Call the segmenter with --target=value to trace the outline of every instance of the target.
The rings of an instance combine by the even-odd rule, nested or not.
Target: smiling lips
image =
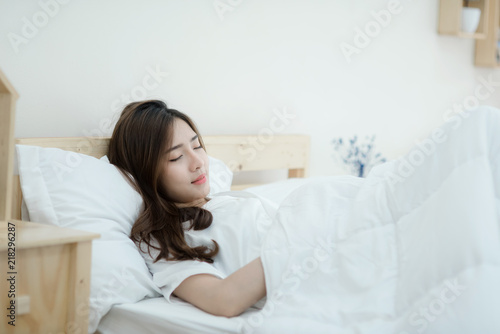
[[[199,184],[204,184],[206,181],[206,174],[203,174],[199,176],[195,181],[191,182],[192,184],[201,185]]]

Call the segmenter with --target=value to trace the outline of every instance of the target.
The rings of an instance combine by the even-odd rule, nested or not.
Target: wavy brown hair
[[[160,162],[167,147],[172,146],[172,138],[173,124],[176,118],[185,121],[198,136],[201,145],[205,150],[205,145],[193,121],[186,115],[174,109],[169,109],[163,101],[156,100],[129,103],[124,109],[114,129],[110,142],[108,156],[110,162],[120,168],[135,186],[143,199],[143,208],[133,226],[131,230],[130,238],[140,247],[143,241],[147,245],[150,256],[150,246],[160,251],[154,262],[162,258],[169,260],[198,260],[213,263],[213,258],[218,252],[219,248],[217,242],[213,240],[215,248],[211,249],[206,246],[191,247],[186,243],[182,222],[191,221],[188,229],[201,230],[208,228],[212,224],[213,215],[208,211],[199,207],[186,207],[180,208],[166,196],[166,192],[161,181],[161,169]],[[152,245],[152,238],[158,242],[159,247]]]

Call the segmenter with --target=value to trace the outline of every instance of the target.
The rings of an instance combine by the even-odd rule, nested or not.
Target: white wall
[[[500,83],[500,75],[491,69],[473,67],[474,41],[437,35],[438,1],[400,1],[399,13],[391,16],[391,22],[348,62],[339,46],[344,42],[353,44],[356,28],[364,29],[374,18],[370,12],[388,9],[388,0],[336,1],[320,0],[216,0],[202,1],[186,0],[130,1],[106,0],[68,1],[55,7],[56,0],[28,1],[0,1],[0,66],[20,93],[17,109],[16,137],[109,135],[116,116],[125,102],[122,97],[133,93],[140,98],[163,98],[171,106],[187,113],[195,119],[203,134],[255,134],[268,127],[277,109],[296,115],[281,133],[304,133],[312,135],[311,175],[335,174],[341,171],[334,161],[331,141],[334,137],[377,134],[377,147],[390,159],[401,155],[443,121],[447,109],[468,100],[482,83],[477,78],[491,76]],[[480,103],[500,106],[500,93],[495,91]],[[218,3],[232,3],[232,9],[220,14],[213,6]],[[26,20],[43,26],[34,31],[27,28]],[[29,38],[12,43],[13,34],[23,38],[23,34]],[[160,72],[156,82],[150,75],[151,70]],[[43,15],[43,6],[53,16]]]

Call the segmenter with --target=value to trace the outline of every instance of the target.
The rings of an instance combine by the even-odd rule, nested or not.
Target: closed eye
[[[183,155],[180,156],[174,159],[169,160],[170,162],[174,162],[180,159]],[[194,148],[195,149],[199,149],[203,148],[201,144],[199,146]]]

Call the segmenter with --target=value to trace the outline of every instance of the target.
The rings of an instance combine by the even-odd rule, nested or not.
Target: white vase
[[[462,8],[462,31],[468,33],[475,33],[478,27],[480,19],[481,14],[481,10],[478,8],[474,8],[464,7],[466,8]]]

